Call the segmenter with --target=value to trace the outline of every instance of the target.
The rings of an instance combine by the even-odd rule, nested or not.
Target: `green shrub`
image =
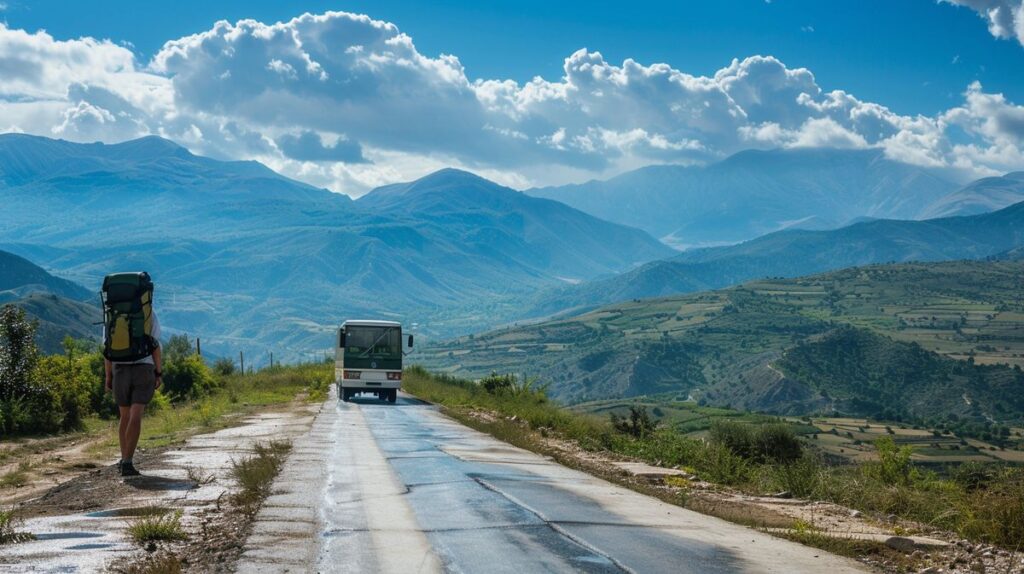
[[[758,470],[759,489],[763,492],[775,492],[786,491],[799,498],[812,498],[820,491],[823,482],[830,479],[828,471],[818,459],[808,455],[801,458],[787,463],[777,463],[760,466]]]
[[[146,414],[154,414],[172,408],[172,404],[170,399],[163,391],[162,385],[161,388],[156,390],[151,401],[146,405]]]
[[[236,372],[236,367],[234,362],[231,358],[223,357],[216,360],[213,364],[213,372],[222,377],[232,375]]]
[[[200,355],[191,354],[183,356],[177,356],[173,359],[165,361],[163,367],[163,376],[164,392],[173,397],[179,399],[198,398],[206,396],[218,384]]]
[[[479,382],[480,387],[489,393],[494,394],[498,394],[504,391],[511,389],[515,380],[515,375],[509,374],[502,375],[492,372],[489,376],[482,378]]]
[[[756,426],[729,420],[717,420],[711,425],[710,434],[712,442],[725,446],[738,456],[757,463],[782,463],[798,460],[802,455],[802,447],[797,437],[790,426],[783,423],[769,423]]]
[[[891,486],[904,486],[910,484],[915,476],[915,470],[910,460],[912,455],[912,448],[908,446],[898,447],[891,436],[882,436],[874,441],[879,460],[863,463],[862,470],[865,475],[879,481],[883,484]]]

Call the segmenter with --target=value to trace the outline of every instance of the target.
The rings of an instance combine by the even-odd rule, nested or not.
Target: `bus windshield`
[[[400,327],[349,326],[346,328],[345,347],[345,358],[392,359],[401,359],[402,355],[401,338],[401,332]]]

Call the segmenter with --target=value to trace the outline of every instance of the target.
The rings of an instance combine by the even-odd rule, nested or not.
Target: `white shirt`
[[[160,324],[156,313],[154,309],[151,316],[152,323],[151,328],[151,336],[159,342],[161,335]],[[154,364],[154,361],[151,355],[135,361],[112,361],[112,364]],[[104,327],[104,340],[106,339],[107,335],[106,327]]]

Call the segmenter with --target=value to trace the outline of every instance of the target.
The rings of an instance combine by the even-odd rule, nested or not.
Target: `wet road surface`
[[[338,401],[330,429],[335,445],[326,462],[327,475],[320,510],[322,533],[317,572],[441,572],[492,573],[581,572],[706,573],[729,572],[868,572],[858,563],[664,503],[578,472],[455,423],[432,407],[403,394],[395,405],[358,397],[352,404]]]

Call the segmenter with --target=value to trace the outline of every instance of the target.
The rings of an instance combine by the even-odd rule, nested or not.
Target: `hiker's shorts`
[[[156,379],[155,374],[155,365],[146,363],[137,364],[113,364],[112,383],[113,393],[118,406],[127,407],[133,404],[148,404],[154,396]]]

